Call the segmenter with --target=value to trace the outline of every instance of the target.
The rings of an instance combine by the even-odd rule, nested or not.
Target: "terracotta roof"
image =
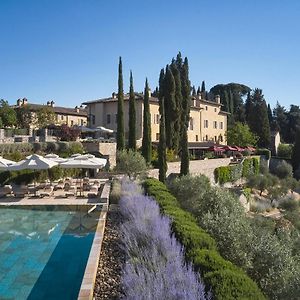
[[[82,104],[86,105],[95,103],[110,102],[117,102],[118,100],[117,95],[116,93],[115,97],[111,97],[98,99],[84,102]],[[141,93],[135,93],[135,100],[143,100],[144,95]],[[158,103],[159,101],[157,97],[150,96],[149,101],[153,103],[157,102]],[[124,101],[128,101],[129,99],[129,94],[124,94]]]
[[[85,109],[79,108],[78,112],[75,108],[60,107],[58,106],[51,106],[39,104],[36,104],[28,103],[24,105],[28,105],[31,111],[36,111],[44,107],[49,107],[53,109],[54,113],[66,115],[71,115],[78,116],[87,117],[87,112]],[[21,106],[12,106],[17,109],[18,108]]]

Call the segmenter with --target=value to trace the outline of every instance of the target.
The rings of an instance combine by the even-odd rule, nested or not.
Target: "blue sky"
[[[49,100],[54,100],[57,104],[72,107],[85,101],[108,96],[117,89],[117,78],[118,58],[121,54],[123,59],[124,89],[128,90],[129,72],[132,68],[136,91],[142,91],[146,75],[153,90],[157,84],[160,69],[164,66],[180,51],[189,58],[190,68],[190,78],[193,84],[198,85],[205,79],[207,89],[218,83],[238,82],[254,87],[262,88],[266,99],[273,107],[277,101],[288,108],[291,103],[300,105],[299,85],[300,81],[300,1],[262,0],[205,0],[166,1],[158,0],[149,1],[125,0],[0,0],[0,97],[14,104],[19,97],[27,97],[31,103],[45,103]]]

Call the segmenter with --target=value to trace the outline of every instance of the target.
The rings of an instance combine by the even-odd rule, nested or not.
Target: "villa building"
[[[213,142],[215,143],[226,144],[227,117],[228,113],[221,110],[220,96],[216,96],[214,100],[210,100],[202,99],[201,94],[192,98],[190,113],[190,120],[188,132],[188,139],[189,143]],[[117,131],[117,111],[118,101],[117,96],[114,92],[111,97],[84,102],[83,104],[87,106],[88,120],[89,120],[88,125],[91,128],[95,128],[101,126]],[[151,128],[152,142],[158,142],[159,138],[159,124],[160,120],[159,109],[159,102],[157,97],[155,97],[149,92],[150,111],[151,117]],[[143,94],[135,93],[136,105],[136,131],[137,141],[140,146],[142,140],[143,122]],[[125,137],[127,140],[129,128],[128,124],[129,112],[129,94],[124,94],[124,113]]]
[[[53,111],[56,117],[55,120],[56,120],[55,125],[60,125],[65,124],[71,127],[76,125],[79,126],[87,126],[87,110],[81,106],[80,107],[76,106],[75,108],[71,108],[55,106],[55,101],[48,101],[46,105],[28,103],[27,99],[25,98],[17,100],[17,105],[13,106],[16,110],[24,106],[28,106],[31,112],[31,116],[32,122],[31,127],[35,127],[36,114],[39,109],[46,107],[50,107]]]

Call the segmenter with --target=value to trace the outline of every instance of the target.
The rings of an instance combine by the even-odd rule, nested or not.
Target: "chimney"
[[[47,106],[50,106],[50,101],[47,101]]]
[[[148,92],[149,99],[152,95],[151,90],[149,87]]]
[[[28,103],[28,100],[25,98],[22,99],[22,104],[25,105]]]
[[[17,105],[19,108],[22,104],[22,101],[23,100],[19,99],[17,101]]]
[[[55,102],[53,100],[50,102],[50,106],[53,107],[54,107]]]
[[[78,114],[79,112],[79,107],[77,106],[75,106],[75,110]]]
[[[112,98],[115,99],[116,97],[116,93],[114,91],[112,94]]]
[[[220,95],[216,95],[215,97],[215,101],[219,104],[221,103]]]

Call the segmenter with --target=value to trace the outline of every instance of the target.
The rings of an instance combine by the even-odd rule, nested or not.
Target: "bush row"
[[[19,153],[20,155],[24,154],[41,152],[48,153],[53,152],[51,153],[56,153],[62,156],[64,155],[67,156],[71,154],[79,152],[79,153],[83,153],[83,145],[79,142],[37,142],[33,143],[22,143],[4,144],[0,144],[0,151],[1,155],[6,157],[10,157],[16,153]]]
[[[41,170],[37,171],[33,170],[9,171],[0,172],[0,185],[13,184],[18,184],[16,185],[25,184],[25,185],[35,182],[33,181],[41,182],[47,179],[51,181],[55,181],[65,177],[71,177],[79,175],[81,169],[63,169],[58,166],[56,166],[47,170]]]
[[[195,268],[202,273],[205,283],[209,285],[212,289],[215,299],[266,299],[257,286],[255,282],[246,275],[244,271],[234,265],[221,257],[217,250],[216,243],[214,239],[201,228],[199,227],[195,218],[189,213],[181,209],[177,199],[172,195],[164,184],[155,179],[147,179],[144,183],[145,192],[154,197],[160,206],[163,213],[172,218],[172,228],[177,239],[182,243],[185,248],[186,254],[186,258],[193,263]]]
[[[268,161],[271,157],[271,151],[267,149],[257,149],[255,153],[257,155],[261,155],[265,156],[265,157]]]
[[[234,182],[239,179],[243,177],[245,178],[259,173],[259,162],[258,158],[253,157],[255,158],[245,158],[242,164],[229,165],[227,166],[222,166],[215,169],[214,173],[215,177],[215,181],[218,183],[223,184],[227,182]]]

